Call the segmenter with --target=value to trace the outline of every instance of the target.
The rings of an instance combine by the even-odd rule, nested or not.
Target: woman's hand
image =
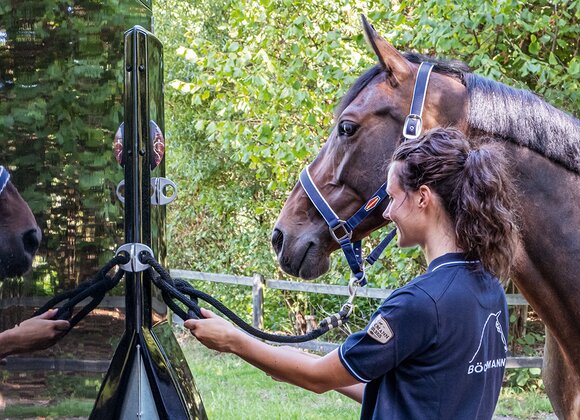
[[[204,345],[208,348],[222,352],[232,352],[238,341],[244,334],[235,328],[231,323],[210,311],[203,308],[200,310],[205,319],[190,319],[184,322],[184,326],[189,329],[194,336]]]
[[[338,351],[335,350],[323,357],[307,354],[289,346],[277,347],[268,344],[254,338],[235,328],[232,324],[208,310],[202,309],[202,315],[207,319],[195,319],[187,320],[184,324],[201,343],[211,349],[235,354],[277,380],[290,383],[318,393],[325,392],[332,389],[347,387],[359,383],[346,369],[339,360]]]

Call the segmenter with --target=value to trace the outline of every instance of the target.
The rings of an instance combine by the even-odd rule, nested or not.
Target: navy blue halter
[[[364,286],[368,283],[365,270],[365,261],[369,266],[373,265],[396,234],[396,229],[392,229],[373,251],[366,258],[362,258],[362,241],[352,242],[352,234],[354,230],[388,195],[386,191],[386,183],[382,184],[377,191],[355,214],[346,220],[342,220],[330,206],[312,180],[308,166],[300,173],[300,183],[311,201],[323,218],[329,227],[331,235],[340,245],[358,286]],[[430,75],[433,67],[432,63],[422,62],[417,73],[410,112],[405,121],[403,129],[403,136],[407,139],[413,139],[418,137],[422,130],[422,113]]]
[[[0,194],[2,193],[8,182],[10,178],[10,175],[8,171],[2,166],[0,166]]]

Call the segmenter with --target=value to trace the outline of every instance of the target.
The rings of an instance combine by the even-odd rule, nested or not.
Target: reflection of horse
[[[423,113],[423,129],[441,126],[456,126],[476,142],[481,135],[490,136],[502,144],[512,163],[518,186],[522,240],[513,277],[520,290],[548,327],[543,374],[547,391],[557,414],[566,418],[580,418],[580,126],[576,119],[554,108],[528,92],[517,90],[473,74],[461,63],[426,59],[436,64],[428,86]],[[405,118],[409,112],[418,65],[424,57],[409,54],[403,55],[378,35],[365,20],[364,29],[380,63],[358,79],[343,99],[337,111],[337,123],[328,140],[310,167],[310,175],[328,203],[342,219],[355,213],[385,180],[385,165],[400,140]],[[301,186],[297,184],[286,202],[273,233],[272,241],[281,268],[290,274],[307,279],[317,277],[328,270],[330,253],[338,248],[322,218],[313,206]],[[360,239],[386,223],[381,216],[384,204],[354,230],[353,240]]]
[[[0,165],[0,278],[11,277],[22,275],[31,268],[32,260],[40,244],[41,234],[31,210],[10,181],[8,171]]]

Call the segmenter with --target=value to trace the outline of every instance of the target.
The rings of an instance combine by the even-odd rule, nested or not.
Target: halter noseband
[[[352,216],[346,220],[342,220],[330,206],[316,186],[312,179],[307,165],[300,174],[300,183],[309,198],[329,227],[331,235],[340,246],[350,267],[357,285],[364,286],[367,282],[364,264],[372,265],[380,256],[388,244],[395,237],[396,229],[391,230],[373,251],[363,261],[362,254],[362,241],[352,242],[352,234],[355,228],[387,197],[386,182],[382,184],[372,197]],[[403,129],[403,136],[407,139],[416,139],[422,132],[422,114],[430,75],[434,65],[424,61],[419,68],[415,82],[411,106],[409,114],[406,118]]]
[[[10,178],[10,175],[8,171],[2,166],[0,166],[0,194],[2,193],[6,186]]]

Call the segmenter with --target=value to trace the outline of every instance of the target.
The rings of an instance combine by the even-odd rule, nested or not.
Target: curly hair
[[[429,186],[439,197],[454,226],[457,245],[463,249],[467,257],[479,259],[484,268],[499,277],[506,278],[513,263],[518,236],[514,198],[515,192],[507,161],[501,149],[493,143],[484,143],[472,147],[461,131],[451,128],[439,128],[428,131],[417,139],[404,141],[394,152],[392,162],[403,162],[398,167],[397,174],[404,192],[417,191],[421,185]]]

